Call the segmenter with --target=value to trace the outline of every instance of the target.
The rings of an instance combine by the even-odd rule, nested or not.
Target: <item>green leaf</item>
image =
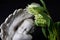
[[[45,13],[41,13],[41,14],[46,21],[47,24],[45,24],[49,27],[52,20],[50,16]]]
[[[44,1],[42,0],[39,1],[42,3],[42,4],[46,12],[49,14],[48,10],[47,9]]]
[[[54,26],[53,29],[55,26],[57,33],[57,39],[59,40],[60,38],[60,22],[55,22],[53,26]]]
[[[60,38],[59,39],[60,35],[60,22],[56,22],[52,25],[51,29],[49,26],[49,32],[50,30],[49,35],[49,40],[59,40]]]
[[[45,37],[47,38],[46,31],[46,29],[44,28],[42,28],[42,31]]]

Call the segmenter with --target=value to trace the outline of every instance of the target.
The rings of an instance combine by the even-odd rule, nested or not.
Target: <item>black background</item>
[[[9,14],[13,13],[15,9],[24,8],[28,5],[26,4],[29,4],[33,2],[39,3],[40,4],[39,0],[0,0],[0,25],[3,21],[4,23],[4,21]],[[60,1],[58,0],[44,0],[46,4],[47,8],[50,13],[50,15],[52,18],[54,22],[60,21]],[[32,35],[34,36],[33,40],[43,40],[44,39],[45,40],[44,36],[41,35],[44,35],[40,32],[40,28],[37,28],[36,32]],[[47,40],[47,39],[46,38],[46,40]]]

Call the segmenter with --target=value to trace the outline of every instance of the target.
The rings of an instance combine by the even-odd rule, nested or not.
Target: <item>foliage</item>
[[[33,3],[30,5],[28,5],[27,10],[28,8],[28,12],[31,12],[29,13],[35,16],[35,25],[42,27],[42,31],[45,37],[49,39],[50,40],[59,40],[60,31],[59,26],[60,28],[60,22],[56,22],[55,24],[50,16],[45,4],[43,0],[40,0],[40,2],[41,2],[43,6],[39,5],[40,4]],[[49,33],[47,36],[46,32],[48,31]],[[46,26],[48,30],[46,31]]]

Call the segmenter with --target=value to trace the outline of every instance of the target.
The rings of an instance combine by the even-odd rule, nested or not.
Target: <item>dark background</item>
[[[0,25],[3,21],[4,23],[4,21],[9,14],[13,13],[15,9],[24,8],[28,5],[26,4],[29,4],[33,2],[39,3],[40,4],[39,0],[0,0]],[[46,4],[47,8],[50,13],[50,15],[52,18],[54,22],[60,21],[60,1],[58,0],[44,0]],[[34,32],[33,36],[33,40],[46,40],[44,39],[48,40],[47,39],[43,37],[45,36],[41,36],[43,35],[40,30],[40,28],[38,28],[37,27],[36,32]]]

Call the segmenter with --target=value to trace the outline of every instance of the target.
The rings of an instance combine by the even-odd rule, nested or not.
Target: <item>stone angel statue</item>
[[[25,9],[17,9],[19,10],[15,10],[12,15],[11,13],[1,25],[0,27],[1,31],[0,36],[2,40],[32,40],[32,35],[29,34],[32,33],[34,30],[34,23],[33,18],[34,16],[28,13],[29,12]]]

